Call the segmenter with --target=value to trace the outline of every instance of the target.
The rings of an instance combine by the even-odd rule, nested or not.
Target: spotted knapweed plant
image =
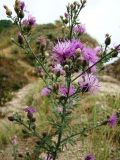
[[[109,34],[106,34],[105,45],[104,47],[96,46],[95,48],[91,47],[88,43],[84,43],[80,40],[82,35],[83,37],[86,31],[85,26],[78,19],[80,13],[86,4],[86,0],[80,0],[80,2],[75,2],[67,5],[67,9],[65,14],[61,18],[62,23],[63,37],[59,39],[59,37],[54,44],[53,42],[46,55],[46,48],[47,44],[46,40],[44,36],[39,37],[36,42],[36,49],[31,47],[31,42],[30,42],[32,31],[36,24],[36,21],[34,17],[30,15],[26,18],[25,14],[26,12],[25,7],[25,3],[19,0],[15,1],[14,9],[16,16],[14,17],[10,9],[5,5],[6,15],[11,19],[18,28],[19,31],[16,39],[11,39],[15,44],[24,50],[28,54],[32,54],[35,59],[37,68],[37,72],[43,81],[45,85],[41,91],[41,95],[49,99],[50,104],[52,112],[50,116],[47,117],[50,125],[53,129],[52,133],[47,132],[41,133],[37,128],[36,119],[35,115],[36,109],[30,106],[24,109],[27,114],[25,119],[21,114],[17,113],[7,118],[11,121],[15,122],[25,128],[22,130],[23,134],[33,137],[37,137],[37,141],[35,141],[35,147],[32,152],[28,152],[24,155],[21,155],[22,158],[26,160],[56,160],[59,156],[68,143],[72,144],[75,142],[75,138],[80,135],[84,136],[90,130],[108,124],[111,128],[117,123],[119,114],[115,113],[111,116],[102,121],[88,127],[82,124],[77,124],[71,127],[71,120],[73,120],[73,112],[76,108],[81,96],[88,93],[93,94],[99,90],[100,85],[97,76],[98,71],[102,68],[104,63],[108,61],[113,57],[117,57],[117,56],[120,51],[120,45],[117,46],[111,49],[109,47],[111,40]],[[12,142],[14,149],[14,159],[17,159],[18,153],[16,150],[17,143],[15,137]],[[85,156],[85,160],[95,160],[94,155],[89,154]]]

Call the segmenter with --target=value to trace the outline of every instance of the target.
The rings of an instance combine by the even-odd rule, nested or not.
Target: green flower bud
[[[23,19],[24,18],[24,14],[23,11],[20,11],[18,15],[19,17],[19,18]]]
[[[5,5],[4,4],[5,11],[6,9],[6,14],[7,16],[11,16],[12,15],[12,11]]]

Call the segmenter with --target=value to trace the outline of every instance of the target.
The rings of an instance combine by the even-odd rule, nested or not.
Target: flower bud
[[[71,9],[74,9],[74,5],[72,4],[70,5]]]
[[[18,156],[19,158],[23,158],[23,157],[22,153],[19,153]]]
[[[105,37],[106,37],[105,42],[106,47],[107,46],[110,45],[111,41],[111,36],[108,35],[110,34],[106,34]]]
[[[29,112],[27,114],[28,119],[31,120],[33,119],[33,113]]]
[[[72,4],[77,5],[77,1],[73,1],[75,2]]]
[[[69,14],[70,9],[70,5],[68,5],[67,7],[67,11]]]
[[[68,64],[67,66],[66,64],[64,67],[65,70],[68,70],[69,68]]]
[[[15,39],[13,38],[11,38],[11,42],[14,43],[15,41]]]
[[[56,84],[53,85],[53,88],[55,91],[58,90],[59,86],[60,85],[56,83]]]
[[[19,7],[19,0],[16,0],[15,2],[14,9],[17,14],[18,14],[20,8]]]
[[[87,61],[85,60],[81,60],[81,65],[84,67],[88,66],[87,65]]]
[[[23,38],[21,33],[18,33],[18,42],[21,46],[23,43]]]
[[[67,64],[71,64],[72,62],[72,60],[70,59],[68,59],[66,60]]]
[[[16,135],[12,138],[11,143],[15,146],[18,144],[17,140],[17,136]]]
[[[69,14],[67,13],[64,14],[64,15],[67,20],[69,18]]]
[[[60,16],[60,18],[63,22],[63,16]]]
[[[20,11],[18,15],[19,17],[19,18],[23,19],[24,17],[24,12],[22,11]]]
[[[42,135],[44,137],[45,137],[49,134],[47,132],[43,132]]]
[[[79,47],[76,51],[76,56],[79,57],[80,57],[81,53],[81,51]]]
[[[12,15],[12,11],[5,5],[4,4],[5,11],[6,9],[6,14],[7,16],[11,16]]]
[[[8,119],[10,121],[14,121],[14,117],[13,116],[9,116]]]
[[[67,24],[69,22],[67,21],[69,20],[65,19],[63,20],[64,24]]]
[[[114,58],[118,56],[118,52],[114,52],[112,55],[113,59]]]
[[[46,47],[47,43],[46,38],[44,36],[40,36],[40,38],[39,36],[36,42],[36,44],[42,47]]]
[[[31,122],[35,122],[36,120],[37,119],[33,117],[31,120]]]

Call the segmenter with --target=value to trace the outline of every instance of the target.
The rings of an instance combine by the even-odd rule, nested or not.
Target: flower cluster
[[[29,14],[28,18],[23,20],[23,22],[22,22],[25,27],[31,26],[30,27],[34,26],[36,21],[35,17],[34,17],[30,15]]]
[[[72,57],[73,56],[74,58],[77,49],[79,48],[81,49],[83,48],[83,44],[78,40],[72,39],[74,40],[69,41],[71,40],[66,40],[62,42],[60,41],[54,46],[53,51],[53,55],[54,59],[60,63],[62,63],[66,60]]]
[[[81,24],[74,26],[73,30],[75,30],[73,31],[79,34],[81,34],[85,33],[86,30],[85,25]]]

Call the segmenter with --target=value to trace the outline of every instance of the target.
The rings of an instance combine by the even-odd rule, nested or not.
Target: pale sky
[[[105,42],[104,41],[104,36],[107,32],[108,33],[111,35],[112,35],[112,44],[116,44],[120,42],[120,0],[87,0],[87,4],[86,6],[81,13],[80,17],[80,22],[81,22],[86,25],[87,32],[93,36],[95,38],[101,43]],[[55,22],[53,21],[59,19],[59,16],[64,14],[66,8],[65,7],[68,3],[69,2],[73,2],[73,0],[23,0],[25,1],[27,10],[34,16],[36,17],[38,23],[42,23]],[[4,9],[3,8],[3,4],[6,4],[12,8],[13,4],[14,4],[14,0],[0,0],[0,19],[2,19],[6,18]]]

